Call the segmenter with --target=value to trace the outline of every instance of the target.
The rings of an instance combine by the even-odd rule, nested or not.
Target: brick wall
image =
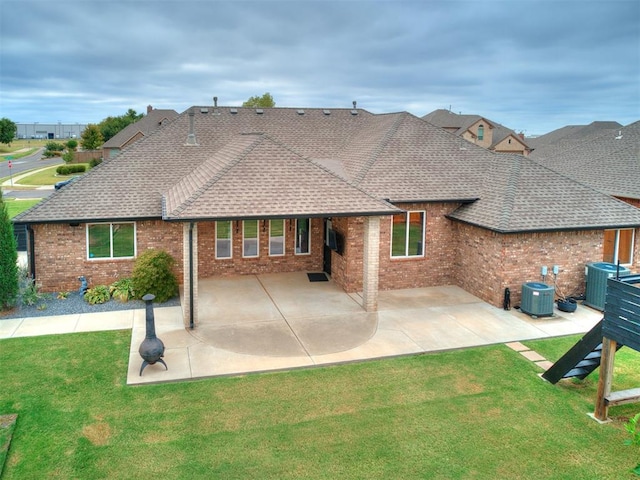
[[[198,226],[199,278],[243,274],[258,274],[301,271],[322,271],[324,236],[323,219],[314,217],[311,221],[310,242],[310,255],[295,255],[295,220],[291,219],[285,221],[285,256],[269,256],[269,231],[268,220],[263,226],[263,221],[259,221],[259,256],[254,258],[242,258],[242,222],[233,222],[232,245],[232,259],[215,259],[215,222],[200,222]]]
[[[108,285],[118,279],[130,276],[134,265],[134,259],[102,260],[88,260],[86,246],[86,224],[81,224],[75,228],[67,224],[40,224],[34,226],[36,282],[44,292],[74,291],[79,288],[78,276],[85,276],[90,287],[102,284]],[[156,221],[136,222],[137,250],[138,254],[150,248],[164,249],[175,258],[177,263],[175,272],[178,278],[182,280],[182,225]]]
[[[546,279],[546,284],[553,285],[552,265],[557,265],[561,268],[557,280],[559,289],[566,295],[584,293],[585,263],[602,260],[603,231],[561,232],[504,235],[459,223],[456,227],[459,240],[457,284],[471,293],[496,306],[501,306],[504,298],[504,290],[507,286],[511,292],[512,307],[520,303],[522,283],[542,281],[541,269],[543,265],[548,267],[549,274]]]

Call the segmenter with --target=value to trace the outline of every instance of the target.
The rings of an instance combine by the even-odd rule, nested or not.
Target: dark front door
[[[331,220],[325,218],[324,223],[324,231],[323,254],[323,271],[329,275],[331,275],[331,259],[332,251],[329,245],[329,240],[328,242],[329,235],[329,231],[331,228]]]

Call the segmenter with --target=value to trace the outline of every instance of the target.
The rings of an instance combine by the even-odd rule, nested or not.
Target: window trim
[[[311,234],[312,220],[309,216],[301,219],[297,218],[295,220],[295,230],[294,236],[295,234],[294,255],[311,255]],[[299,247],[298,242],[298,224],[299,220],[307,220],[307,227],[308,225],[307,233],[307,252],[298,252]]]
[[[259,220],[242,220],[242,254],[243,258],[258,258],[260,254],[260,227]],[[246,255],[245,242],[248,238],[245,236],[246,224],[248,222],[255,222],[256,226],[256,236],[249,239],[253,240],[255,237],[256,245],[256,255]]]
[[[215,245],[215,260],[227,260],[233,258],[233,222],[229,220],[230,221],[215,221],[214,237]],[[229,224],[229,235],[228,239],[220,239],[223,240],[229,240],[229,256],[223,257],[218,255],[218,224],[221,223],[225,223],[225,222]]]
[[[427,214],[426,210],[408,210],[401,214],[391,215],[391,225],[389,251],[391,259],[402,259],[421,258],[425,258],[426,246],[426,234]],[[409,242],[410,236],[409,232],[410,218],[412,213],[422,213],[422,234],[421,232],[422,252],[418,255],[408,255],[409,247]],[[405,255],[393,255],[393,243],[394,217],[398,215],[405,215]]]
[[[484,124],[480,124],[478,127],[477,132],[477,137],[480,141],[484,140]]]
[[[627,266],[632,266],[634,260],[635,242],[635,238],[636,228],[620,228],[618,229],[608,229],[604,231],[615,232],[614,242],[613,257],[613,261],[610,263],[617,264],[620,256],[619,248],[620,246],[620,235],[621,231],[631,231],[630,252],[629,251],[630,262],[626,263],[620,263],[620,265]]]
[[[85,228],[86,250],[86,259],[90,261],[111,260],[124,260],[136,258],[137,254],[137,222],[93,222],[91,223],[87,223]],[[133,225],[133,256],[129,256],[113,257],[113,226],[116,225],[126,225],[124,224]],[[110,253],[108,257],[90,257],[90,233],[89,235],[90,227],[94,225],[109,225],[110,230],[109,234],[110,248]]]
[[[270,219],[269,222],[269,242],[268,246],[269,252],[269,256],[278,257],[285,256],[286,252],[286,223],[284,219]],[[278,221],[282,222],[282,253],[272,253],[272,244],[271,242],[272,238],[280,238],[278,237],[272,237],[272,221]]]

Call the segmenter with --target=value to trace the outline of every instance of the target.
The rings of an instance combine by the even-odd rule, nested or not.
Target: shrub
[[[94,158],[90,160],[89,164],[89,168],[93,168],[102,163],[102,159],[100,158]]]
[[[45,151],[52,152],[61,152],[65,149],[65,145],[57,142],[51,141],[52,142],[47,142],[45,146]]]
[[[109,288],[110,293],[113,298],[118,300],[122,302],[126,302],[134,297],[133,283],[131,278],[123,278],[111,284]]]
[[[155,301],[161,303],[166,301],[178,294],[178,282],[171,268],[176,264],[174,258],[166,252],[161,250],[151,249],[141,254],[136,260],[132,275],[133,289],[137,299],[149,293],[155,295]]]
[[[75,173],[84,173],[86,170],[86,165],[80,164],[72,164],[70,165],[62,165],[56,168],[56,173],[60,175],[69,175]]]
[[[84,300],[91,304],[91,305],[102,304],[106,302],[110,299],[110,294],[109,287],[103,285],[99,285],[93,288],[88,289],[84,296]]]
[[[63,161],[68,164],[72,162],[75,158],[75,154],[73,150],[69,150],[63,154],[62,157]]]
[[[26,268],[19,268],[19,291],[20,303],[24,306],[32,306],[49,298],[49,294],[40,293],[34,278],[27,272]]]
[[[2,192],[0,189],[0,309],[6,309],[13,306],[17,297],[19,288],[18,279],[17,254],[16,240],[14,234],[13,225],[10,220],[7,207],[2,198]]]
[[[76,150],[76,149],[78,145],[78,141],[74,139],[71,139],[66,142],[66,147],[70,150]]]

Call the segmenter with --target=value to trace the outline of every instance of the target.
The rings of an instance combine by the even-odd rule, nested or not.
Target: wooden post
[[[599,379],[594,416],[599,421],[606,421],[608,416],[608,406],[606,398],[611,392],[611,388],[614,366],[615,356],[617,345],[617,341],[603,337]]]

